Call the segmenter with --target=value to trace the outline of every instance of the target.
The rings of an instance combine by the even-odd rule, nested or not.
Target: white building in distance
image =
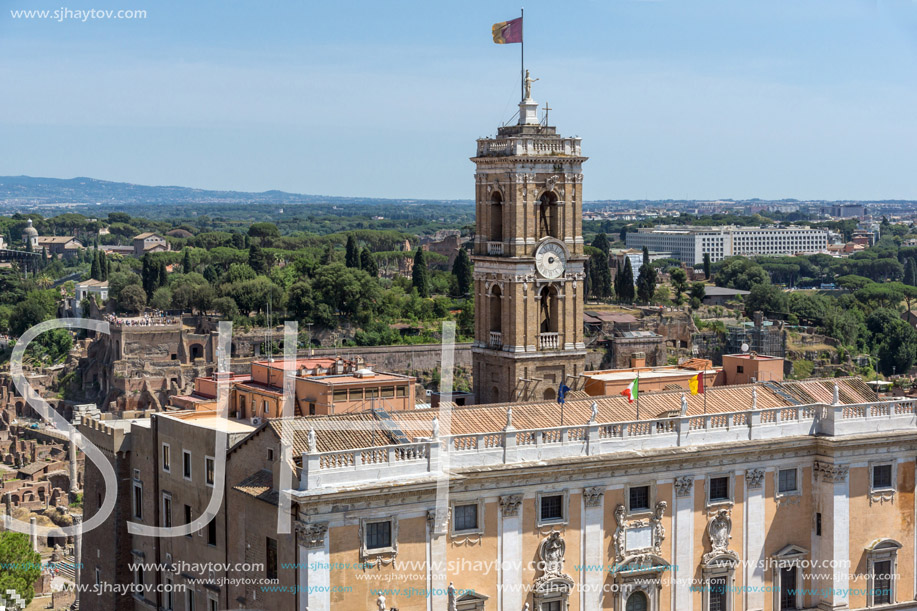
[[[651,251],[672,252],[672,257],[691,265],[702,263],[704,254],[709,253],[712,262],[736,255],[748,256],[763,255],[793,255],[800,252],[812,253],[826,250],[828,243],[828,231],[806,227],[743,227],[731,226],[711,227],[689,226],[660,226],[649,228],[641,228],[636,232],[626,234],[626,243],[629,248],[641,248],[645,246]]]

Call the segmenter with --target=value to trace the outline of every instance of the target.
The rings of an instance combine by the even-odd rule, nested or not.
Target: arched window
[[[552,192],[546,192],[541,196],[538,207],[538,239],[549,237],[559,238],[559,215],[557,201],[557,196]]]
[[[492,393],[491,398],[491,402],[496,403],[498,403],[500,398],[500,394],[499,389],[497,386],[493,386],[491,391]]]
[[[548,400],[552,400],[556,398],[556,391],[552,388],[549,387],[544,390],[543,395],[543,399]]]
[[[647,611],[647,596],[642,592],[638,591],[633,593],[628,597],[626,605],[626,611]]]
[[[500,287],[497,285],[493,285],[490,295],[490,332],[498,332],[498,333],[502,331],[502,293]]]
[[[556,333],[558,329],[558,320],[559,316],[558,307],[558,299],[557,288],[554,286],[546,286],[541,290],[540,305],[540,333]]]
[[[504,214],[503,197],[499,191],[494,191],[491,199],[490,218],[490,241],[499,242],[503,241],[503,212]]]

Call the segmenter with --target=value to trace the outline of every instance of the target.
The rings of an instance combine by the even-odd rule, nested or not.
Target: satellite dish
[[[749,346],[747,343],[743,343],[741,346],[741,350],[744,352],[748,352],[749,348]]]

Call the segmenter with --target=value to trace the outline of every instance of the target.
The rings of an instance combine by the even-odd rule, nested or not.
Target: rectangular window
[[[217,546],[217,529],[216,518],[214,517],[208,524],[207,544],[211,546]]]
[[[142,520],[143,515],[142,506],[142,484],[138,482],[134,482],[133,487],[133,515],[136,520]]]
[[[167,473],[170,472],[170,446],[166,443],[162,443],[162,470]]]
[[[563,495],[541,496],[540,511],[541,521],[558,521],[564,519],[563,506]]]
[[[740,365],[738,365],[737,368],[737,373],[743,373],[744,371],[744,366]]]
[[[190,451],[183,450],[183,477],[188,480],[192,480],[192,456]]]
[[[718,477],[712,477],[709,481],[709,501],[712,502],[728,501],[730,497],[729,494],[729,480],[728,476],[722,476]]]
[[[214,485],[215,477],[215,463],[213,457],[205,457],[205,484],[212,487]]]
[[[402,398],[407,396],[407,386],[398,386],[397,385],[396,390],[397,397]]]
[[[721,576],[708,579],[709,595],[709,607],[710,611],[728,611],[727,599],[726,576]]]
[[[101,584],[101,572],[99,568],[95,568],[95,583],[97,586]]]
[[[186,607],[187,611],[194,611],[194,591],[188,588],[186,598]]]
[[[211,611],[218,611],[218,606],[217,601],[209,597],[208,602],[208,610]]]
[[[540,605],[542,611],[562,611],[562,601],[558,601],[554,600],[556,601],[551,601],[545,602]]]
[[[650,509],[650,486],[634,486],[629,489],[629,509],[631,512],[648,510]]]
[[[165,591],[165,607],[166,611],[173,611],[174,607],[173,590],[173,583],[172,578],[166,577],[164,581],[166,586]]]
[[[392,547],[391,528],[391,521],[386,520],[381,522],[371,522],[366,524],[366,538],[365,545],[367,550],[380,549],[384,549]]]
[[[344,402],[348,400],[348,392],[345,388],[345,390],[335,390],[333,394],[333,402]],[[362,397],[359,398],[362,399]]]
[[[273,448],[268,448],[267,451],[267,459],[269,462],[273,462],[274,458],[274,452]]]
[[[892,589],[891,560],[884,560],[873,563],[873,605],[886,604],[892,603]]]
[[[478,526],[478,505],[474,503],[465,505],[456,505],[453,509],[454,528],[455,532],[473,530],[477,530]]]
[[[822,532],[822,515],[819,511],[816,514],[816,536],[821,536]]]
[[[394,387],[383,387],[381,390],[381,398],[393,398],[395,393],[394,392]]]
[[[782,493],[797,492],[797,470],[795,469],[784,469],[779,471],[778,478],[778,492]]]
[[[278,555],[277,540],[269,537],[266,540],[266,578],[269,579],[274,580],[278,579]]]
[[[873,465],[873,489],[889,489],[893,488],[892,481],[892,465],[888,464],[881,465]]]
[[[172,500],[171,495],[163,494],[163,526],[168,528],[172,526]]]
[[[192,511],[190,505],[184,505],[184,512],[185,524],[191,524],[192,520]],[[189,532],[186,537],[190,538],[192,536]]]

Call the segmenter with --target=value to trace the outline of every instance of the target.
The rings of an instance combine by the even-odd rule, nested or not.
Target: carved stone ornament
[[[662,544],[665,538],[665,529],[662,522],[667,506],[666,501],[660,501],[655,504],[652,518],[628,522],[626,518],[626,507],[622,504],[618,505],[614,513],[617,527],[613,536],[613,542],[615,549],[615,562],[620,565],[630,563],[637,559],[646,557],[650,555],[657,556],[661,555]],[[645,539],[635,537],[631,547],[628,543],[628,529],[644,535]]]
[[[694,481],[694,476],[681,476],[676,478],[675,477],[674,486],[676,497],[687,497],[692,493]]]
[[[748,469],[745,474],[747,489],[760,489],[763,485],[765,475],[765,471],[762,469]]]
[[[878,491],[870,491],[869,495],[869,505],[878,504],[893,503],[895,496],[895,490],[880,490]]]
[[[605,492],[604,488],[599,486],[586,488],[584,489],[583,494],[584,503],[586,507],[596,507],[600,506]]]
[[[552,531],[542,542],[539,548],[539,554],[541,561],[542,574],[535,582],[535,591],[550,591],[561,588],[565,585],[570,589],[574,584],[573,580],[563,572],[564,568],[565,543],[559,531]]]
[[[309,523],[297,522],[295,528],[300,545],[309,548],[323,547],[328,527],[328,522]]]
[[[507,517],[510,516],[516,516],[518,515],[522,500],[522,495],[517,494],[511,495],[501,496],[499,502],[503,515]]]
[[[846,481],[849,470],[849,465],[835,465],[835,464],[816,461],[814,467],[815,478],[827,482],[837,483]]]
[[[711,551],[703,556],[703,560],[704,564],[708,564],[720,557],[727,556],[733,559],[737,557],[735,553],[729,549],[729,544],[731,537],[732,520],[728,509],[719,509],[711,519],[708,524],[708,537],[711,543]]]
[[[450,513],[448,509],[438,513],[436,509],[431,509],[427,511],[427,521],[433,535],[438,536],[444,534],[447,530]]]

